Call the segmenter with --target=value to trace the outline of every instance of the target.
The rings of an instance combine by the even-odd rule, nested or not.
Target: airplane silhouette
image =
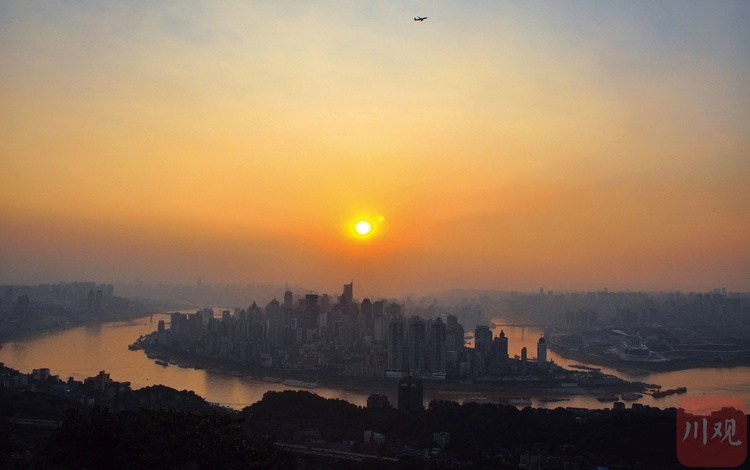
[[[415,16],[414,21],[423,21],[428,18],[426,17],[416,17]]]

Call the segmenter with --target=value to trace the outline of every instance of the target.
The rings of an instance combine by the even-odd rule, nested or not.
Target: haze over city
[[[68,280],[174,282],[290,283],[333,293],[351,278],[366,291],[393,295],[451,287],[497,289],[711,290],[750,291],[750,131],[750,54],[749,5],[744,2],[424,2],[414,1],[369,3],[197,1],[192,3],[88,1],[48,3],[0,1],[0,152],[4,176],[0,191],[0,283],[36,283]],[[371,227],[358,233],[355,224],[364,219]]]

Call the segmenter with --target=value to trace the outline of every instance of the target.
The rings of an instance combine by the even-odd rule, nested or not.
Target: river
[[[169,314],[155,314],[138,319],[86,325],[59,331],[35,334],[8,340],[0,351],[0,363],[28,374],[35,368],[49,368],[53,374],[65,379],[71,376],[78,380],[95,375],[102,370],[108,372],[113,380],[130,382],[133,390],[159,383],[180,390],[191,390],[209,401],[236,409],[240,409],[261,400],[264,393],[270,390],[280,391],[289,388],[283,384],[264,382],[261,377],[239,377],[229,374],[171,366],[163,367],[156,364],[141,351],[130,351],[127,346],[139,337],[155,330],[159,320],[169,321]],[[750,367],[708,368],[654,373],[643,376],[633,376],[607,367],[566,359],[549,351],[547,357],[563,367],[578,364],[599,367],[605,372],[630,380],[659,384],[664,388],[688,387],[688,393],[657,399],[646,395],[637,402],[662,408],[674,406],[685,396],[736,396],[750,403]],[[322,397],[342,399],[360,406],[366,405],[367,397],[374,392],[388,395],[392,403],[396,404],[396,380],[391,384],[373,388],[368,385],[354,388],[344,388],[323,386],[312,391]],[[530,357],[536,356],[536,345],[542,331],[535,328],[504,327],[509,340],[509,354],[519,356],[522,347],[527,347]],[[450,391],[449,386],[431,390],[429,382],[425,382],[425,404],[434,399],[448,399],[460,402],[469,397],[481,397],[491,401],[498,398],[489,393],[477,393],[462,391]],[[544,404],[533,399],[533,406],[541,407],[569,406],[591,408],[609,407],[612,403],[600,403],[593,394],[571,395],[568,401],[556,402]],[[492,319],[494,324],[505,324],[504,319]]]

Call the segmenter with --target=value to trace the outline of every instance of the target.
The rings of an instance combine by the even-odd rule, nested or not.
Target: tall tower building
[[[493,374],[502,374],[505,372],[508,361],[508,340],[503,330],[501,330],[500,334],[492,340],[489,365],[490,373]]]
[[[509,357],[509,346],[508,339],[502,329],[498,337],[499,341],[499,352],[500,356],[499,357],[502,361],[506,361]]]
[[[415,316],[410,319],[408,333],[409,361],[409,370],[412,372],[420,372],[425,370],[426,338],[426,327],[425,322],[420,316]]]
[[[382,315],[375,318],[373,322],[373,341],[386,341],[389,322],[385,316]]]
[[[392,317],[388,326],[387,337],[387,371],[389,376],[398,376],[402,375],[404,367],[404,326],[402,317]]]
[[[322,311],[326,312],[330,310],[330,298],[328,294],[322,294],[319,299],[319,304]]]
[[[385,311],[386,315],[391,316],[400,316],[402,312],[401,310],[401,306],[394,301],[389,306],[385,307]]]
[[[317,325],[318,316],[320,312],[320,309],[318,305],[318,294],[307,294],[305,297],[305,312],[304,316],[305,328],[315,328]]]
[[[430,357],[430,371],[436,376],[445,376],[446,372],[446,354],[447,350],[446,345],[446,325],[439,316],[432,324],[430,330],[430,341],[429,345]]]
[[[278,319],[280,314],[281,309],[280,308],[280,303],[274,298],[266,305],[265,309],[266,315],[274,319]]]
[[[284,301],[283,305],[288,308],[292,308],[294,307],[293,302],[293,294],[290,290],[286,290],[284,294]]]
[[[372,330],[374,318],[373,317],[373,304],[369,298],[365,298],[362,302],[360,308],[363,323],[363,327],[367,330]]]
[[[446,358],[447,366],[453,367],[458,364],[458,359],[464,348],[464,330],[461,324],[459,324],[455,315],[450,314],[447,316],[446,329],[446,342],[447,356]]]
[[[385,315],[385,307],[384,302],[383,300],[379,300],[374,302],[373,303],[373,318],[377,318],[381,317]]]
[[[478,325],[475,329],[475,350],[480,353],[489,353],[492,340],[492,332],[488,326],[484,325]]]
[[[538,340],[537,351],[537,363],[542,364],[547,363],[547,349],[545,340],[543,336]]]
[[[340,303],[343,308],[343,312],[347,317],[351,314],[353,298],[353,280],[352,282],[343,286],[344,289],[340,299]]]

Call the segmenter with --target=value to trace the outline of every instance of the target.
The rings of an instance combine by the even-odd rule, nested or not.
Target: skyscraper
[[[328,294],[322,294],[319,299],[319,304],[321,311],[326,312],[330,310],[330,298]]]
[[[394,301],[389,306],[385,307],[385,311],[386,315],[391,316],[400,316],[401,314],[401,306]]]
[[[498,337],[498,355],[499,353],[498,359],[503,362],[509,358],[509,346],[508,339],[503,330],[502,329]]]
[[[293,294],[290,290],[286,290],[284,294],[284,307],[291,308],[293,308]]]
[[[390,376],[399,376],[403,374],[404,367],[404,326],[402,317],[392,317],[388,326],[387,337],[387,374]]]
[[[432,324],[430,330],[429,354],[430,360],[430,370],[434,376],[444,377],[446,373],[446,325],[439,316]]]
[[[485,354],[490,352],[490,347],[492,340],[492,332],[488,326],[484,325],[478,325],[475,329],[475,350],[480,353]]]
[[[304,326],[306,328],[315,328],[317,325],[318,316],[320,312],[320,309],[318,305],[318,294],[307,294],[305,297],[306,303],[305,301]]]
[[[409,361],[409,370],[412,372],[420,372],[425,370],[426,338],[426,326],[424,321],[420,316],[415,316],[410,319],[408,333]]]
[[[508,362],[508,339],[502,329],[498,336],[492,340],[489,364],[489,373],[495,375],[500,375],[505,373]]]
[[[353,300],[353,281],[348,284],[344,284],[343,288],[344,288],[343,292],[340,298],[340,303],[343,308],[343,312],[348,318],[351,313],[352,304]]]
[[[274,298],[266,305],[265,309],[266,315],[274,319],[278,319],[280,312],[280,304],[276,298]]]
[[[547,360],[547,349],[545,340],[543,336],[538,340],[537,351],[537,364],[546,364]]]
[[[455,315],[450,314],[447,316],[446,327],[446,367],[453,368],[458,365],[458,359],[464,348],[464,330],[461,324],[459,324]]]
[[[374,322],[373,313],[373,305],[369,298],[365,298],[362,302],[360,307],[360,311],[362,316],[363,326],[366,331],[371,331],[373,327],[373,320]]]

